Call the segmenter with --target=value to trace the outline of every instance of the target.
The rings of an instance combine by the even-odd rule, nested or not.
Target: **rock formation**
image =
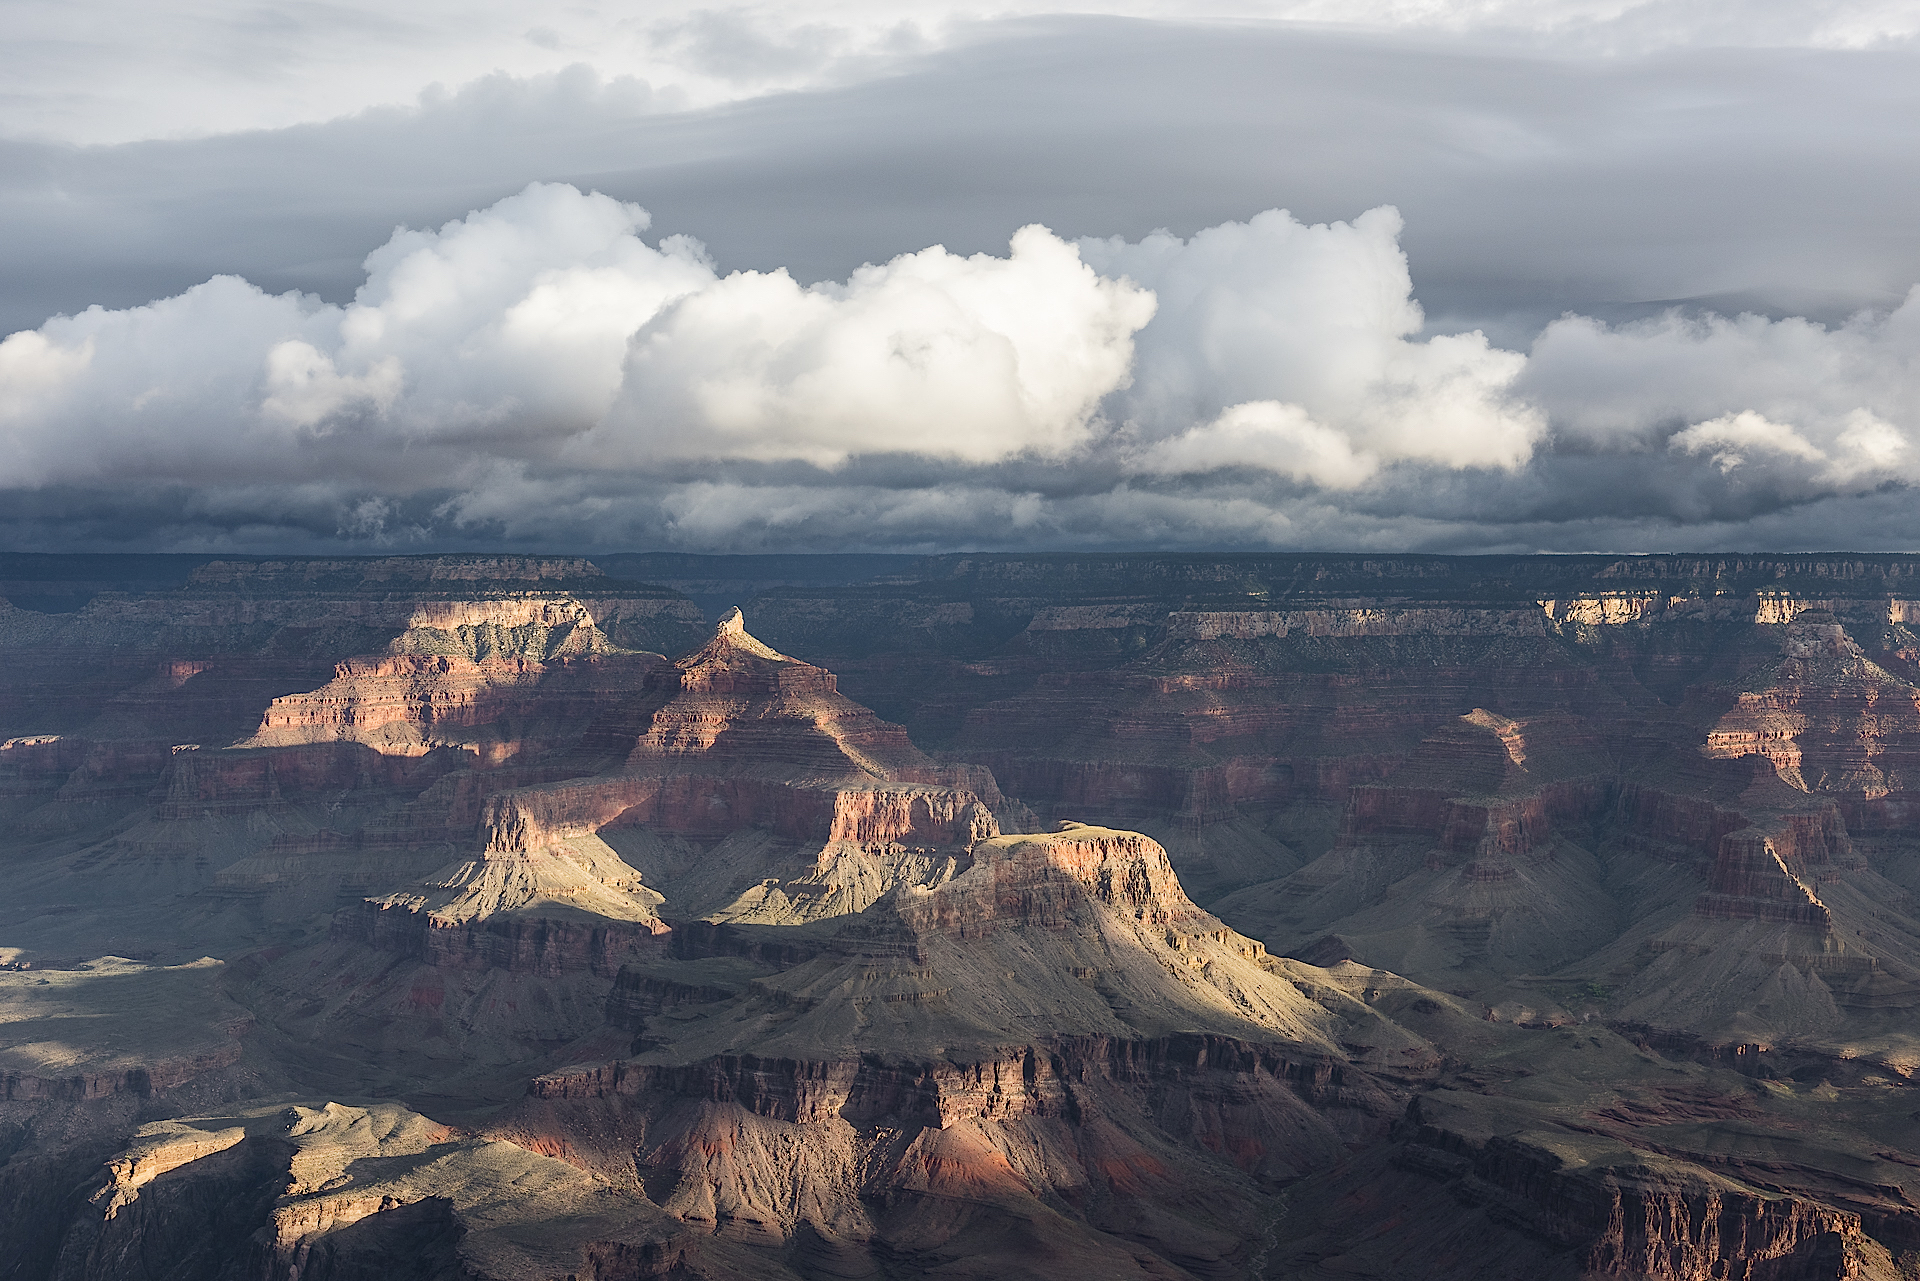
[[[584,837],[614,841],[683,914],[766,922],[800,921],[861,910],[896,885],[938,876],[972,843],[999,831],[992,807],[1017,818],[985,769],[937,764],[911,744],[905,732],[839,693],[832,673],[775,652],[747,633],[737,608],[724,617],[708,642],[651,673],[642,692],[603,713],[585,733],[573,756],[601,771],[550,784],[500,792],[481,816],[486,851],[513,855]],[[726,838],[744,828],[772,833],[750,859],[729,859],[718,879],[695,851],[699,842]]]
[[[639,557],[0,559],[0,859],[0,1278],[220,1277],[1416,1276],[1438,1278],[1901,1278],[1920,1270],[1920,1036],[1920,558],[1892,556],[1561,557],[1139,556]]]

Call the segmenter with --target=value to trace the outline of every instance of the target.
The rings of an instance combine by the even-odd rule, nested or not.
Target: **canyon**
[[[1154,1277],[1899,1281],[1920,1267],[1920,556],[950,555],[946,557],[616,555],[340,558],[0,556],[0,1279],[377,1278]]]

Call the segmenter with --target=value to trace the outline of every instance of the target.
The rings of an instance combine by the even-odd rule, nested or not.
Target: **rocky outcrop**
[[[904,730],[840,694],[833,673],[778,653],[747,633],[737,608],[724,618],[708,642],[660,669],[648,682],[648,694],[593,726],[582,743],[582,754],[604,754],[628,772],[746,773],[762,779],[816,783],[852,778],[893,778],[899,770],[928,770],[935,764],[910,743]]]
[[[856,1274],[882,1260],[949,1250],[957,1227],[1016,1218],[1034,1222],[1027,1249],[1043,1251],[1042,1272],[1061,1277],[1112,1275],[1115,1269],[1165,1271],[1172,1259],[1192,1270],[1232,1274],[1258,1240],[1257,1187],[1287,1182],[1336,1162],[1345,1151],[1341,1135],[1380,1127],[1394,1109],[1390,1096],[1342,1065],[1292,1058],[1272,1047],[1220,1037],[1193,1036],[1146,1041],[1067,1040],[958,1061],[867,1057],[828,1061],[729,1056],[675,1068],[622,1064],[541,1077],[500,1129],[518,1136],[578,1135],[577,1118],[614,1112],[639,1139],[631,1154],[651,1197],[675,1217],[724,1237],[830,1244],[841,1268]],[[1029,1275],[1034,1265],[1011,1259],[997,1268],[1001,1275]],[[764,1178],[767,1160],[778,1159],[783,1177]]]
[[[992,814],[973,793],[954,788],[873,782],[865,786],[806,788],[775,780],[695,774],[650,775],[615,774],[502,792],[487,799],[479,817],[489,852],[529,851],[612,827],[637,825],[694,836],[719,836],[743,827],[765,827],[795,841],[964,845],[995,832]]]
[[[636,956],[656,951],[667,926],[659,921],[596,924],[589,921],[536,916],[471,919],[436,918],[401,905],[369,900],[358,908],[346,911],[332,926],[333,937],[364,942],[381,950],[397,952],[437,967],[473,970],[497,969],[505,972],[551,978],[570,973],[583,973],[609,979]]]
[[[833,674],[774,652],[747,634],[736,610],[704,645],[649,674],[644,692],[597,723],[570,759],[599,762],[606,771],[497,792],[483,800],[479,816],[484,859],[512,860],[611,830],[639,828],[679,838],[714,840],[745,829],[765,829],[792,847],[790,864],[724,912],[731,916],[802,920],[863,909],[894,884],[923,880],[933,867],[999,831],[992,807],[1016,814],[982,767],[938,764],[913,747],[902,730],[838,694]],[[660,884],[671,900],[678,892],[670,881]]]
[[[971,847],[972,864],[966,875],[930,893],[901,900],[899,917],[916,932],[949,934],[957,938],[978,937],[996,930],[1032,927],[1060,929],[1085,922],[1079,906],[1096,902],[1150,927],[1166,927],[1171,931],[1211,927],[1224,941],[1228,933],[1187,898],[1161,846],[1141,834],[1067,823],[1055,834],[1002,837],[983,840]],[[1247,944],[1254,955],[1259,945]]]
[[[642,885],[639,875],[598,842],[577,842],[520,854],[492,852],[447,865],[415,886],[361,904],[335,917],[333,937],[355,939],[438,966],[555,976],[573,969],[611,978],[631,953],[652,948],[669,927],[656,915],[661,896]]]
[[[239,1063],[256,1020],[222,990],[223,964],[210,958],[183,965],[153,966],[118,957],[102,957],[76,965],[0,970],[0,1102],[7,1105],[94,1104],[120,1099],[161,1100]]]
[[[1870,798],[1920,788],[1920,688],[1873,662],[1828,609],[1807,609],[1782,628],[1782,657],[1766,675],[1763,687],[1741,692],[1738,703],[1708,732],[1704,753],[1719,758],[1758,756],[1767,760],[1784,783],[1798,790]]]
[[[122,575],[69,616],[0,607],[0,815],[13,827],[0,970],[0,1220],[47,1273],[108,1277],[126,1269],[276,1277],[786,1275],[1634,1277],[1894,1281],[1894,1256],[1920,1247],[1913,1010],[1920,1009],[1919,557],[1110,556],[936,557],[804,580],[717,562],[702,603],[770,573],[752,619],[696,628],[693,604],[561,556],[224,561],[150,592]],[[101,938],[160,959],[229,956],[194,969],[58,951]],[[325,1098],[410,1098],[473,1133]],[[270,1090],[272,1108],[217,1102]]]
[[[1821,870],[1831,866],[1865,866],[1855,859],[1838,807],[1830,806],[1816,812],[1784,815],[1764,828],[1749,828],[1727,834],[1720,839],[1706,893],[1696,902],[1695,914],[1705,918],[1769,920],[1830,930],[1833,914],[1814,892]]]
[[[612,656],[556,652],[545,644],[534,645],[537,657],[505,656],[481,647],[472,631],[453,639],[488,655],[477,659],[466,654],[404,654],[352,659],[337,665],[334,680],[314,691],[274,699],[246,746],[270,746],[321,741],[365,742],[388,755],[422,755],[440,746],[473,753],[477,765],[496,766],[515,756],[529,756],[570,745],[602,704],[639,688],[658,658],[651,655]]]
[[[98,1171],[90,1199],[62,1206],[46,1226],[54,1237],[44,1274],[70,1281],[118,1281],[133,1276],[249,1276],[274,1281],[345,1281],[349,1278],[456,1276],[491,1281],[552,1274],[592,1276],[595,1251],[644,1251],[685,1232],[632,1189],[503,1140],[462,1135],[391,1102],[358,1107],[313,1100],[221,1111],[143,1125]]]
[[[396,757],[373,751],[362,745],[342,742],[269,749],[214,751],[185,746],[169,752],[169,764],[158,812],[160,818],[185,818],[252,810],[298,796],[352,792],[418,793],[456,765],[455,760]]]
[[[518,1142],[563,1145],[594,1162],[592,1133],[619,1124],[650,1197],[689,1224],[775,1242],[830,1241],[848,1269],[941,1246],[955,1221],[988,1206],[1022,1216],[1043,1202],[1064,1216],[1045,1229],[1053,1275],[1097,1275],[1125,1264],[1111,1254],[1116,1233],[1190,1269],[1230,1272],[1243,1266],[1259,1230],[1247,1199],[1253,1186],[1283,1184],[1334,1166],[1353,1144],[1377,1140],[1400,1107],[1398,1092],[1352,1062],[1373,1051],[1400,1071],[1432,1071],[1432,1050],[1367,1010],[1325,972],[1274,960],[1190,903],[1158,844],[1134,833],[1069,824],[1055,834],[993,838],[974,845],[971,865],[934,887],[902,887],[782,973],[743,957],[652,963],[622,971],[608,1013],[640,1033],[641,1058],[555,1071],[532,1081],[525,1103],[498,1124]],[[701,1048],[765,1019],[761,1048]],[[1022,991],[1038,1002],[1031,1014],[1015,1008]],[[926,1036],[947,1042],[929,1057]]]
[[[1565,1159],[1537,1144],[1496,1135],[1476,1140],[1424,1121],[1420,1099],[1410,1104],[1404,1129],[1408,1142],[1396,1159],[1401,1168],[1444,1182],[1461,1205],[1485,1208],[1578,1255],[1583,1276],[1633,1278],[1637,1281],[1789,1281],[1853,1281],[1867,1273],[1892,1277],[1886,1249],[1867,1234],[1859,1214],[1806,1198],[1780,1194],[1658,1158],[1621,1161],[1612,1166],[1570,1168]]]
[[[1333,1128],[1314,1114],[1314,1109],[1345,1109],[1388,1123],[1396,1106],[1390,1093],[1346,1064],[1235,1038],[1194,1034],[1145,1040],[1067,1037],[1041,1046],[1016,1046],[977,1061],[888,1061],[871,1058],[822,1061],[726,1056],[680,1067],[619,1062],[548,1074],[529,1083],[528,1096],[534,1100],[642,1099],[653,1108],[677,1099],[730,1104],[756,1116],[802,1126],[833,1123],[908,1130],[1045,1117],[1077,1125],[1096,1117],[1112,1093],[1127,1090],[1177,1094],[1190,1111],[1179,1119],[1197,1127],[1179,1138],[1220,1155],[1249,1174],[1286,1181],[1316,1164],[1337,1159],[1341,1149]],[[640,1157],[650,1165],[682,1156],[684,1152],[652,1152]]]
[[[1547,858],[1554,830],[1577,830],[1587,827],[1613,807],[1614,789],[1609,780],[1576,780],[1549,784],[1528,795],[1499,800],[1480,800],[1446,796],[1439,792],[1387,786],[1353,788],[1339,838],[1350,844],[1379,837],[1410,836],[1433,842],[1427,863],[1434,868],[1465,866],[1469,876],[1495,881],[1511,874],[1514,866]]]
[[[1634,851],[1667,861],[1676,861],[1713,858],[1718,852],[1723,837],[1750,825],[1751,821],[1745,814],[1702,797],[1679,794],[1629,780],[1619,788],[1614,815],[1622,829],[1622,841]]]

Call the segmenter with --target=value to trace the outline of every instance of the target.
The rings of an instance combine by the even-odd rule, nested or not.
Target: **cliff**
[[[278,1277],[1416,1276],[1437,1281],[1848,1277],[1894,1281],[1920,1258],[1920,911],[1920,558],[1895,556],[1493,557],[1108,554],[813,562],[653,557],[198,558],[139,574],[119,565],[25,566],[20,594],[73,612],[0,607],[0,799],[8,889],[0,920],[0,1278],[215,1274]],[[696,618],[749,592],[753,624]]]
[[[356,559],[214,560],[192,569],[181,587],[137,593],[101,592],[72,614],[43,614],[14,610],[0,615],[0,648],[131,649],[192,656],[328,649],[340,657],[377,649],[404,632],[426,630],[450,632],[463,627],[568,627],[588,617],[619,648],[676,651],[700,633],[699,608],[669,589],[616,580],[583,558],[426,556]]]
[[[984,768],[939,765],[913,746],[902,729],[838,693],[833,674],[775,652],[747,633],[737,609],[721,622],[708,642],[649,673],[643,689],[597,719],[568,757],[580,768],[601,768],[560,782],[501,791],[488,800],[479,818],[486,857],[539,851],[560,842],[643,831],[642,871],[673,902],[717,919],[804,920],[862,910],[896,884],[918,881],[998,829],[994,807],[1018,820],[1025,810],[1008,803]],[[701,887],[691,842],[719,840],[746,829],[767,830],[785,846]],[[662,850],[661,836],[680,844]]]

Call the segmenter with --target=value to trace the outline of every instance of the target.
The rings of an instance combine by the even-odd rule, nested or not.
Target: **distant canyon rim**
[[[1734,1281],[1914,1281],[1920,1252],[1920,554],[1531,555],[1215,554],[169,556],[0,554],[0,1281],[638,1281],[642,1278],[1159,1278]]]

